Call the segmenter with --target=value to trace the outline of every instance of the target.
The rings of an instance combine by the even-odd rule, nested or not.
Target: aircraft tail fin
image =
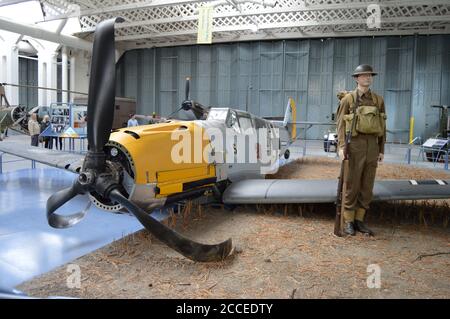
[[[295,140],[297,131],[296,128],[296,124],[297,120],[296,115],[296,106],[295,102],[293,98],[289,97],[287,105],[283,122],[283,126],[287,127],[288,131],[290,132],[290,136],[292,140]]]

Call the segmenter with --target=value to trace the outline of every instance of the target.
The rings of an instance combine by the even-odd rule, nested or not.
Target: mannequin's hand
[[[338,152],[338,155],[341,161],[342,160],[344,159],[344,151],[341,147]]]

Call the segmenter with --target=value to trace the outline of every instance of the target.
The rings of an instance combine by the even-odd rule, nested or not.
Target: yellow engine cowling
[[[215,166],[203,157],[203,153],[207,154],[210,143],[208,139],[203,139],[204,129],[193,122],[187,121],[176,121],[172,122],[126,128],[115,131],[111,135],[110,140],[120,144],[127,150],[133,161],[135,173],[135,184],[156,184],[156,198],[165,197],[172,194],[186,191],[187,189],[214,183],[216,175]]]

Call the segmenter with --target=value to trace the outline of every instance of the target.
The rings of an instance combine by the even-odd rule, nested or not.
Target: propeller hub
[[[92,151],[88,151],[84,160],[82,172],[86,172],[88,170],[93,170],[99,173],[105,171],[106,155],[103,151],[98,152]]]
[[[83,172],[79,175],[78,180],[78,181],[81,185],[85,186],[93,184],[95,177],[93,173],[89,172]]]
[[[182,102],[182,109],[186,111],[190,110],[192,107],[192,101],[188,100],[186,100]]]

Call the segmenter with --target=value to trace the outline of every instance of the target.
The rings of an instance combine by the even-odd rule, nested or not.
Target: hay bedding
[[[269,176],[269,178],[280,179],[332,179],[338,177],[340,169],[340,161],[335,159],[319,157],[305,157],[290,163],[280,168],[280,169],[276,174]],[[419,168],[409,165],[379,163],[377,171],[376,179],[450,179],[450,173],[443,170],[439,170]]]
[[[450,298],[450,264],[449,260],[450,240],[448,227],[435,217],[437,211],[447,217],[449,213],[448,206],[433,202],[410,202],[408,203],[381,204],[370,211],[369,222],[378,235],[373,238],[361,236],[338,238],[332,236],[334,207],[330,205],[298,205],[242,206],[232,211],[221,208],[202,208],[194,203],[189,203],[180,214],[172,216],[166,223],[189,237],[204,242],[216,242],[231,237],[238,246],[235,254],[223,262],[204,264],[190,261],[171,250],[144,231],[126,237],[74,261],[82,269],[82,284],[80,289],[68,289],[66,283],[68,273],[64,266],[17,287],[35,296],[61,295],[91,298],[332,298],[338,297],[387,298]],[[340,162],[326,158],[307,158],[284,166],[273,178],[307,178],[312,179],[337,177]],[[380,164],[377,178],[402,178],[413,179],[449,178],[449,174],[443,171],[413,169],[409,166]],[[382,289],[367,289],[367,265],[377,263],[382,268]],[[425,213],[433,205],[432,214]],[[434,223],[440,227],[430,227]]]
[[[388,218],[390,221],[395,220],[398,222],[406,219],[418,224],[429,225],[442,224],[444,228],[447,228],[450,218],[450,200],[421,200],[417,201],[380,202],[372,203],[370,213],[371,218]],[[340,171],[340,161],[335,159],[319,157],[306,157],[292,162],[284,166],[275,174],[267,177],[277,179],[329,179],[338,178]],[[418,180],[441,179],[450,179],[450,173],[443,170],[420,168],[409,165],[383,163],[379,163],[376,176],[376,180],[391,179],[413,179]],[[311,209],[315,209],[320,211],[325,214],[331,211],[330,205],[313,205]],[[301,205],[297,208],[300,213],[307,207],[311,207],[311,205]],[[292,205],[295,207],[286,209],[295,210],[297,205]]]

